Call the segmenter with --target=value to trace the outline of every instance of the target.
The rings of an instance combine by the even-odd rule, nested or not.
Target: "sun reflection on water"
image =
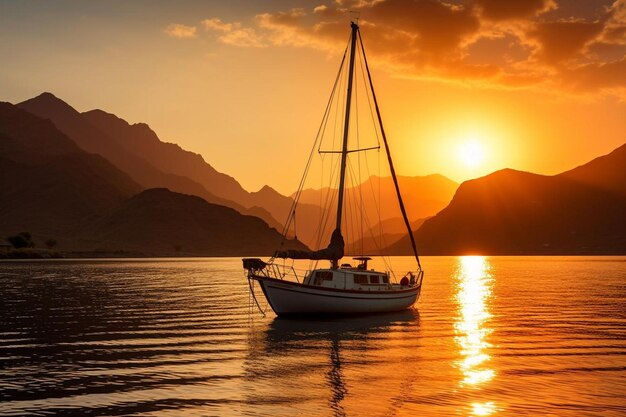
[[[491,296],[491,289],[493,278],[490,273],[490,265],[487,259],[481,256],[465,256],[460,258],[460,263],[457,275],[457,289],[456,298],[458,309],[458,318],[455,324],[456,335],[455,339],[460,349],[460,359],[456,363],[462,374],[460,386],[477,388],[482,386],[494,378],[496,372],[489,367],[490,355],[486,352],[490,345],[487,338],[492,329],[487,327],[487,320],[491,317],[488,302]],[[492,402],[473,402],[471,406],[471,415],[480,416],[490,415],[496,411],[496,405]]]
[[[473,403],[472,406],[472,415],[477,416],[486,416],[491,414],[495,412],[496,410],[495,404],[492,402],[486,402],[484,403]]]

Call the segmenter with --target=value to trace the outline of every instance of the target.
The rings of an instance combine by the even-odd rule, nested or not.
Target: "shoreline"
[[[89,251],[42,253],[40,250],[35,253],[0,254],[0,262],[21,261],[60,261],[87,260],[146,259],[187,259],[210,258],[233,258],[256,257],[262,258],[271,256],[272,255],[228,254],[216,254],[212,255],[206,254],[148,254],[140,252],[129,252],[115,251],[111,252]],[[435,254],[420,255],[426,257],[454,257],[473,256],[496,257],[536,257],[540,258],[561,257],[609,257],[613,258],[626,257],[626,253],[560,253],[555,254],[537,253],[528,253],[520,254]],[[411,257],[414,255],[406,254],[398,255],[386,255],[390,257]],[[347,255],[343,258],[351,258],[359,255]]]

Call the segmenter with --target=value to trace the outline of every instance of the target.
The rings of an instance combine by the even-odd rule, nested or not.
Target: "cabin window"
[[[367,275],[363,275],[355,274],[353,279],[355,284],[367,284],[368,282]]]
[[[370,275],[370,283],[375,284],[379,284],[380,282],[380,277],[377,275]]]
[[[384,284],[388,284],[389,282],[389,278],[388,276],[384,276],[382,277],[382,281]]]
[[[316,274],[316,279],[322,281],[332,281],[333,279],[333,273],[330,271],[317,271]]]

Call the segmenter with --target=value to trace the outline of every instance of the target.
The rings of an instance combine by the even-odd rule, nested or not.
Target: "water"
[[[414,311],[380,316],[312,321],[276,319],[271,311],[265,319],[251,307],[240,259],[62,261],[50,262],[0,262],[0,416],[54,415],[67,416],[240,416],[360,416],[532,416],[626,416],[626,258],[577,258],[435,257],[423,259],[427,272],[422,298]],[[409,258],[394,259],[400,270],[409,265]]]

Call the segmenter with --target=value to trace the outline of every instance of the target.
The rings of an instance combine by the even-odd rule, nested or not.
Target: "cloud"
[[[591,91],[612,90],[622,95],[626,82],[620,73],[626,53],[626,0],[601,0],[586,3],[573,0],[321,0],[314,6],[259,13],[246,27],[240,22],[226,22],[216,17],[202,21],[202,27],[220,42],[239,47],[289,46],[314,49],[334,53],[345,48],[349,36],[348,20],[357,16],[370,61],[395,75],[456,82],[477,81],[493,87]]]
[[[530,31],[529,36],[538,39],[539,45],[538,56],[542,59],[549,63],[554,64],[573,57],[578,53],[582,52],[585,45],[599,35],[603,28],[603,23],[599,22],[569,21],[539,22],[535,29]]]
[[[480,10],[481,16],[491,20],[526,19],[548,11],[557,8],[556,0],[472,0],[471,3]]]
[[[262,47],[266,46],[263,41],[262,36],[260,36],[254,28],[248,27],[242,27],[242,23],[238,22],[227,23],[218,18],[211,18],[202,21],[202,25],[207,31],[220,33],[217,38],[221,43],[239,47]]]
[[[236,28],[238,29],[241,25],[237,23],[224,23],[221,19],[217,18],[212,18],[210,19],[206,19],[201,22],[204,28],[208,30],[212,30],[220,32],[229,32]]]
[[[612,4],[608,11],[608,17],[601,38],[604,42],[626,45],[626,0],[618,0],[613,4]]]
[[[324,50],[336,49],[336,47],[347,39],[345,28],[345,24],[341,25],[343,29],[341,36],[339,32],[338,22],[331,20],[322,20],[307,24],[304,18],[307,15],[303,9],[293,9],[285,12],[265,13],[257,15],[255,19],[257,24],[260,29],[264,30],[269,41],[274,45],[283,46],[311,47]]]
[[[480,23],[478,17],[472,13],[470,8],[459,6],[437,1],[420,1],[389,0],[378,2],[367,8],[362,9],[364,14],[375,16],[376,20],[371,22],[377,25],[385,25],[387,30],[404,32],[413,35],[412,48],[430,56],[438,57],[456,53],[464,38],[477,32],[480,27]]]
[[[589,91],[611,89],[615,88],[622,92],[626,97],[626,57],[620,60],[607,63],[593,64],[588,64],[572,69],[564,70],[562,75],[567,83],[576,89],[582,91]]]
[[[194,26],[189,26],[181,24],[173,23],[168,25],[164,31],[168,35],[177,38],[195,38],[196,36],[197,28]]]

